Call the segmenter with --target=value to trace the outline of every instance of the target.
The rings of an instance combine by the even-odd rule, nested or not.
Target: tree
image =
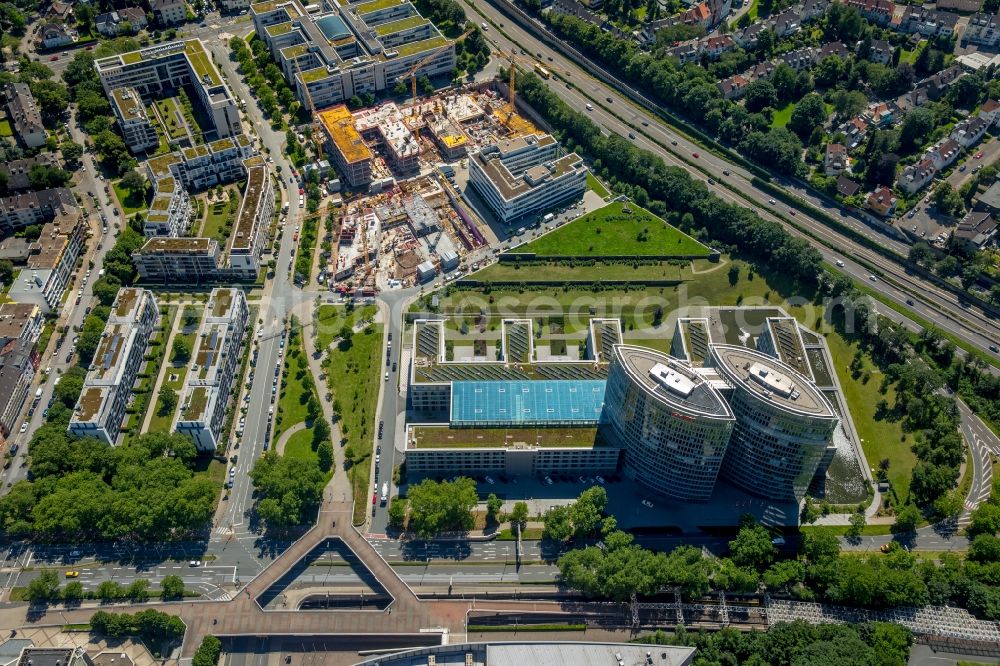
[[[995,534],[1000,531],[1000,505],[990,502],[980,504],[972,513],[970,525],[965,529],[970,536],[974,536],[978,534]]]
[[[196,326],[200,321],[201,317],[197,309],[193,306],[185,306],[183,313],[183,323],[186,328],[190,328]]]
[[[932,195],[932,201],[939,211],[947,215],[953,215],[962,210],[964,204],[958,192],[946,181],[941,181],[935,188]]]
[[[803,535],[801,543],[800,551],[807,561],[811,563],[818,563],[827,562],[836,558],[839,554],[840,548],[840,544],[836,536],[823,532],[809,531]]]
[[[172,348],[171,361],[176,364],[184,364],[188,362],[191,356],[191,347],[189,342],[184,338],[180,336],[176,336]]]
[[[908,533],[914,531],[922,517],[922,515],[918,507],[913,504],[905,504],[897,510],[895,522],[893,526],[893,531],[897,533]]]
[[[221,641],[216,637],[212,635],[206,635],[203,639],[192,659],[192,666],[216,666],[221,655],[222,647]]]
[[[849,522],[850,526],[847,532],[847,536],[854,538],[860,537],[866,524],[866,518],[864,513],[860,512],[855,512],[850,515]]]
[[[900,149],[905,152],[912,152],[922,145],[926,138],[934,128],[935,124],[933,113],[925,107],[916,107],[906,114],[900,128],[899,135]]]
[[[62,597],[65,603],[70,604],[77,604],[83,599],[85,594],[83,586],[80,581],[70,581],[65,587],[62,593]]]
[[[177,391],[173,387],[164,385],[161,388],[158,394],[158,408],[157,412],[158,416],[165,417],[173,413],[177,405],[178,399]]]
[[[319,505],[322,495],[322,487],[326,479],[323,471],[313,462],[301,459],[275,455],[272,451],[257,460],[250,474],[258,493],[257,511],[261,518],[269,527],[282,528],[300,524],[307,520]]]
[[[812,93],[803,97],[792,112],[788,127],[804,141],[810,136],[815,128],[820,126],[825,122],[827,115],[825,105],[822,98],[817,93]]]
[[[503,501],[494,494],[492,492],[488,497],[486,502],[487,510],[487,515],[486,517],[487,523],[491,523],[496,522],[500,511],[502,509]]]
[[[130,170],[121,177],[120,186],[124,189],[144,196],[147,188],[147,181],[145,177],[136,170]]]
[[[750,517],[745,517],[741,522],[741,527],[735,539],[729,543],[730,556],[735,564],[742,567],[755,567],[763,569],[769,566],[774,559],[777,552],[770,533],[766,528],[758,524]]]
[[[522,529],[526,523],[529,516],[529,511],[527,503],[523,501],[517,501],[514,505],[509,517],[512,527],[516,529]]]
[[[46,570],[42,572],[28,584],[26,592],[27,598],[33,603],[44,603],[58,599],[59,578],[55,571]]]
[[[118,277],[114,275],[105,275],[93,283],[92,287],[94,295],[98,300],[101,305],[110,307],[113,303],[122,284]]]
[[[759,79],[747,85],[744,94],[745,106],[747,110],[755,113],[760,111],[767,107],[773,107],[777,105],[778,96],[774,85],[769,80],[763,79]]]
[[[7,259],[2,259],[0,262],[0,283],[9,284],[13,278],[14,272],[14,267],[12,262]]]
[[[436,482],[428,478],[410,488],[408,495],[411,511],[410,528],[420,537],[427,538],[449,531],[469,531],[474,525],[474,518],[472,512],[478,502],[475,481],[466,477],[460,477],[452,481]]]
[[[63,374],[59,384],[53,388],[53,397],[65,406],[69,408],[74,407],[83,387],[85,376],[85,370],[77,365],[68,370]]]
[[[542,538],[547,540],[562,541],[568,540],[574,533],[569,505],[553,506],[543,517],[543,529]]]
[[[179,576],[173,575],[167,575],[161,582],[161,591],[160,595],[162,600],[166,601],[176,599],[180,599],[184,597],[185,587],[183,580]]]
[[[318,444],[317,449],[317,455],[319,467],[322,471],[327,472],[333,467],[334,458],[333,447],[329,439],[325,439]],[[321,420],[320,422],[325,422],[325,420]]]
[[[957,490],[953,490],[938,498],[934,503],[934,509],[936,513],[946,519],[957,517],[962,511],[964,506],[964,499]]]
[[[53,127],[56,123],[66,112],[69,102],[69,93],[65,85],[54,81],[42,80],[31,83],[31,92],[37,103],[41,112],[43,119],[49,127]]]
[[[404,498],[394,497],[390,504],[388,516],[390,526],[395,529],[400,530],[404,528],[408,501]]]
[[[142,603],[148,601],[149,595],[149,581],[144,579],[137,579],[128,586],[125,591],[125,595],[132,603]]]

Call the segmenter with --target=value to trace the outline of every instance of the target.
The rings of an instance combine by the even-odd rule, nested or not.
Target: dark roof
[[[844,196],[852,196],[858,192],[861,187],[859,184],[843,175],[839,175],[837,179],[836,184],[838,193]]]
[[[962,12],[978,12],[981,8],[983,4],[983,0],[937,0],[936,5],[937,9],[942,10],[946,10]]]
[[[32,166],[41,165],[53,167],[58,165],[58,161],[54,153],[42,153],[37,156],[15,160],[5,163],[0,163],[0,173],[7,174],[7,189],[13,191],[30,189],[29,176]]]

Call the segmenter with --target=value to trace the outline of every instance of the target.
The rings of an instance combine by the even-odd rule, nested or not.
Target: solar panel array
[[[417,338],[418,355],[433,358],[437,358],[439,351],[439,327],[436,325],[422,325],[419,331]]]
[[[460,381],[452,383],[451,408],[451,425],[490,425],[503,424],[524,425],[550,423],[597,423],[602,413],[606,381],[600,380],[570,380],[560,381],[541,380],[537,381]]]

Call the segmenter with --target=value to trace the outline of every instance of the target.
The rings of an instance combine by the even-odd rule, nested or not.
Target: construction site
[[[334,230],[335,241],[322,272],[331,290],[359,296],[373,296],[379,288],[406,286],[430,280],[441,273],[452,279],[461,272],[466,256],[497,242],[497,236],[463,192],[468,180],[468,156],[491,144],[540,132],[530,121],[513,112],[511,102],[491,87],[482,85],[399,103],[393,101],[351,112],[342,104],[315,112],[324,150],[343,177],[343,201]]]

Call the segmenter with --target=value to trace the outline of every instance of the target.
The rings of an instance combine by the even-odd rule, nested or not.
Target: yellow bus
[[[549,79],[551,75],[540,63],[535,63],[534,68],[537,74],[544,79]]]

